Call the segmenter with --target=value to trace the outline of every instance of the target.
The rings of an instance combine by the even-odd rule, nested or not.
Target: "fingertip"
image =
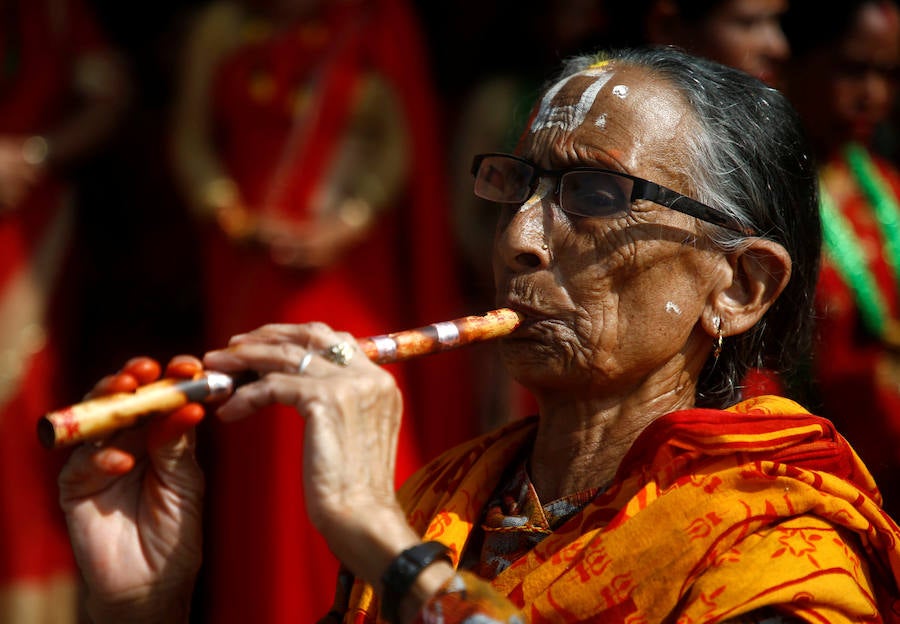
[[[230,337],[228,341],[228,345],[239,344],[245,340],[247,335],[246,333],[239,333],[241,334],[236,334]]]
[[[156,450],[176,440],[199,424],[205,416],[205,409],[200,403],[190,403],[167,415],[159,418],[149,424],[148,429],[147,445],[150,450]]]
[[[239,419],[234,410],[228,408],[229,403],[225,403],[217,408],[215,412],[215,416],[222,422],[231,422]]]
[[[172,413],[169,420],[177,422],[188,428],[194,427],[202,421],[206,412],[205,408],[202,404],[194,402],[186,405]]]
[[[223,372],[228,372],[234,368],[238,363],[234,355],[234,351],[232,347],[239,344],[241,336],[234,336],[229,343],[229,347],[210,351],[204,354],[202,362],[203,366],[208,370],[215,370]]]
[[[152,358],[145,356],[137,356],[128,361],[123,368],[122,372],[132,374],[138,381],[142,385],[158,380],[162,372],[160,364]]]
[[[139,385],[139,380],[132,374],[123,372],[103,377],[94,387],[89,396],[104,395],[127,392],[134,392]]]
[[[179,355],[172,358],[167,365],[166,370],[166,376],[187,379],[193,378],[203,371],[203,363],[197,358],[190,355]]]
[[[133,455],[114,447],[109,447],[101,450],[93,455],[93,462],[96,467],[103,472],[110,475],[120,475],[129,472],[135,466],[135,460]]]

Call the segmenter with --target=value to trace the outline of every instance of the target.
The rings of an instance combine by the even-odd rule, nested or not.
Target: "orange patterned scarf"
[[[646,428],[625,458],[611,487],[491,582],[495,590],[520,608],[530,622],[716,622],[772,604],[783,612],[810,622],[900,622],[900,528],[879,509],[880,496],[862,462],[829,423],[788,400],[768,395],[743,402],[727,410],[694,409],[669,414]],[[536,420],[528,418],[448,452],[408,481],[400,491],[411,524],[427,540],[439,540],[451,546],[457,560],[505,468],[532,439]],[[357,581],[344,622],[374,622],[378,603],[371,588]]]

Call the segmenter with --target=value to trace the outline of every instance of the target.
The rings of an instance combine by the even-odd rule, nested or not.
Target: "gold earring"
[[[717,361],[720,356],[722,352],[723,346],[723,334],[722,329],[723,323],[720,317],[715,317],[716,333],[716,337],[714,341],[714,347],[713,356]]]

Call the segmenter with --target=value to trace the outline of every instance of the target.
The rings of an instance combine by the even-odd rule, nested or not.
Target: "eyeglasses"
[[[472,173],[475,177],[474,194],[480,198],[504,204],[521,204],[533,195],[541,177],[556,177],[556,193],[562,210],[569,214],[587,217],[611,218],[629,215],[633,201],[644,199],[719,226],[751,236],[757,233],[751,228],[745,227],[726,214],[680,193],[638,177],[605,169],[582,167],[558,170],[543,169],[527,160],[513,155],[498,153],[475,155],[472,166]]]

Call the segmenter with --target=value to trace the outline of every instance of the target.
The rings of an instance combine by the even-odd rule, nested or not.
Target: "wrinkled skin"
[[[709,353],[715,333],[714,319],[729,302],[719,299],[734,277],[732,262],[697,238],[697,224],[692,218],[647,201],[636,201],[629,216],[611,220],[567,216],[556,203],[554,181],[545,181],[522,207],[504,207],[497,230],[494,259],[498,303],[524,311],[531,317],[525,327],[501,345],[505,361],[512,374],[536,395],[541,413],[541,432],[532,457],[533,479],[543,500],[607,483],[636,434],[660,414],[693,405],[697,375]],[[638,175],[691,195],[681,138],[697,129],[682,101],[661,81],[648,79],[642,70],[623,69],[611,76],[579,76],[569,82],[551,103],[568,122],[551,124],[528,135],[520,147],[521,154],[546,168],[592,165]],[[587,112],[573,119],[566,104],[580,101]],[[581,95],[606,78],[595,98],[585,102]],[[740,331],[742,326],[725,323],[726,333]],[[573,460],[569,465],[557,461],[563,451]]]
[[[725,335],[741,333],[756,323],[786,283],[790,270],[786,251],[767,241],[750,242],[749,251],[726,256],[701,241],[694,219],[646,201],[637,202],[629,216],[612,220],[572,218],[561,211],[553,192],[554,181],[545,181],[522,207],[503,208],[496,235],[494,261],[498,304],[511,306],[527,315],[523,327],[503,343],[503,357],[514,375],[536,395],[542,417],[528,469],[542,501],[607,483],[635,436],[653,419],[672,410],[693,406],[697,375],[710,351],[719,318]],[[262,407],[276,402],[294,406],[305,420],[304,483],[309,514],[338,557],[356,574],[378,589],[380,574],[403,549],[418,542],[393,493],[393,470],[402,405],[393,377],[358,354],[345,369],[316,356],[301,376],[296,367],[308,350],[318,352],[349,336],[316,323],[304,325],[273,325],[233,338],[228,348],[206,354],[203,366],[232,374],[249,368],[262,374],[260,380],[242,387],[216,411],[225,421],[250,417]],[[697,129],[683,102],[662,82],[637,69],[612,67],[600,89],[597,75],[578,75],[547,100],[548,117],[522,142],[521,153],[545,168],[593,164],[641,176],[690,194],[684,139]],[[81,562],[95,561],[102,524],[116,525],[85,500],[83,514],[67,514],[73,535],[88,526],[97,531],[75,543]],[[453,572],[442,562],[427,567],[402,605],[402,621],[410,621],[421,605]],[[140,543],[124,541],[118,546],[139,565],[118,571],[147,587],[170,587],[173,601],[181,595],[171,577],[143,579]],[[153,484],[120,475],[119,504],[126,505]],[[186,532],[175,527],[161,539],[163,548],[179,553],[197,546],[183,541]],[[93,583],[93,599],[105,605],[121,600],[115,586]],[[165,510],[166,500],[178,504],[181,488],[171,487],[148,500],[151,510]],[[86,487],[70,479],[63,481],[64,497]],[[102,478],[103,467],[94,464],[94,473],[78,475],[86,481]],[[180,502],[195,505],[194,489]],[[130,522],[148,522],[147,516],[129,518]]]
[[[194,578],[201,564],[201,516],[203,476],[195,459],[192,427],[204,416],[201,406],[192,404],[136,430],[123,432],[103,445],[85,444],[74,451],[59,478],[61,505],[65,513],[76,558],[90,590],[86,607],[95,622],[177,622],[186,620]],[[90,396],[126,392],[158,379],[160,366],[148,358],[137,358],[127,363],[119,373],[100,380]],[[178,357],[168,365],[168,377],[189,378],[202,368],[196,358]]]

